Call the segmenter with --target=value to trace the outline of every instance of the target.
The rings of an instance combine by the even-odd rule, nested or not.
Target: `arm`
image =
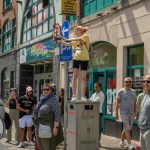
[[[8,107],[10,102],[10,98],[11,100],[10,96],[7,101],[5,106]]]
[[[119,116],[118,111],[120,103],[120,101],[117,97],[116,102],[116,120],[119,120]]]
[[[61,111],[59,103],[55,98],[53,101],[53,107],[52,107],[55,117],[54,125],[53,130],[53,134],[55,137],[58,133],[58,129],[59,123],[61,120]]]
[[[65,39],[64,40],[66,41],[58,41],[56,42],[62,44],[60,45],[68,46],[72,46],[72,42],[75,41],[77,41],[84,42],[82,38],[80,37],[76,37],[78,38]]]
[[[20,104],[18,103],[17,102],[16,109],[23,112],[24,112],[28,114],[30,111],[31,110],[21,108]]]

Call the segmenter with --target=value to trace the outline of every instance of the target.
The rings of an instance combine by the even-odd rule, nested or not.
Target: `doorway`
[[[33,85],[34,89],[34,94],[37,98],[37,102],[38,102],[42,93],[42,87],[44,83],[48,83],[53,82],[52,78],[49,77],[51,77],[50,73],[46,73],[44,74],[35,74],[34,77],[34,87]]]

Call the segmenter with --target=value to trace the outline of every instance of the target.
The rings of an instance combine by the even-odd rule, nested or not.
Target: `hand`
[[[58,128],[54,127],[53,130],[53,135],[56,136],[57,136],[58,132]]]

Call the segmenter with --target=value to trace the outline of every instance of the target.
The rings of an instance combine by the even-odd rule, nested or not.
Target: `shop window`
[[[53,71],[53,64],[52,63],[48,64],[50,63],[46,64],[45,65],[45,73],[52,73]]]
[[[1,79],[2,94],[2,98],[3,100],[7,100],[8,96],[9,96],[10,82],[8,70],[6,67],[2,72],[1,75],[2,79],[1,77],[2,81]]]
[[[109,43],[105,42],[101,42],[97,43],[91,46],[91,48],[89,54],[90,54],[89,69],[107,68],[116,67],[116,60],[117,52],[116,47]]]
[[[29,0],[29,2],[28,6],[25,11],[24,15],[23,32],[23,36],[22,43],[26,42],[49,32],[52,31],[54,22],[53,9],[51,2],[48,0],[44,0],[40,1],[36,0],[33,0],[33,2],[32,4],[32,0]]]
[[[127,76],[131,77],[133,79],[132,88],[136,90],[136,93],[137,95],[143,91],[143,81],[142,83],[144,72],[144,45],[142,44],[140,45],[138,45],[130,47],[127,48],[127,59],[128,57],[127,64]]]
[[[116,71],[107,71],[107,77],[106,81],[107,79],[107,84],[106,97],[107,105],[106,103],[106,107],[105,111],[106,109],[106,114],[111,116],[115,117],[115,110],[116,94]]]
[[[9,20],[6,20],[3,27],[3,52],[10,50],[11,46],[11,41],[10,38],[11,40],[11,35],[10,22]]]

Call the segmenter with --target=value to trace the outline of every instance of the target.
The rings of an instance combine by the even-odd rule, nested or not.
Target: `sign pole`
[[[64,150],[67,150],[67,132],[68,120],[67,111],[68,113],[67,109],[68,111],[67,107],[68,101],[67,103],[68,99],[68,62],[65,62],[65,68],[64,66],[65,71],[64,78],[65,76],[64,83],[65,83],[64,87],[65,91],[64,100]]]
[[[68,100],[68,61],[72,60],[72,47],[70,46],[61,46],[60,59],[60,61],[65,61],[64,66],[65,64],[64,69],[65,70],[64,77],[64,84],[65,82],[64,89],[65,92],[64,97],[64,150],[67,150],[67,135],[68,119],[68,113],[67,115],[68,109],[67,110]],[[62,35],[66,38],[68,39],[69,35],[69,24],[67,20],[65,20],[62,25]]]

